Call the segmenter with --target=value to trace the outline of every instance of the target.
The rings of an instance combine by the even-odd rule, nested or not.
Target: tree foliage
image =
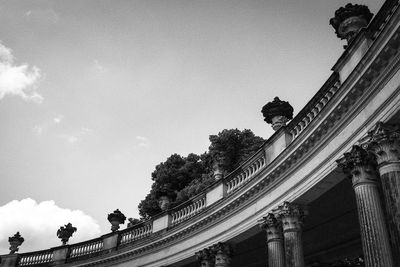
[[[224,130],[216,135],[210,135],[209,139],[211,143],[208,151],[201,155],[197,155],[192,153],[186,157],[176,154],[171,155],[167,160],[157,165],[151,176],[152,176],[153,184],[151,190],[144,200],[141,201],[138,207],[141,218],[148,218],[161,212],[158,202],[159,196],[166,195],[172,200],[172,206],[178,205],[199,193],[208,186],[214,182],[213,174],[213,166],[217,160],[220,167],[227,173],[231,172],[260,147],[264,141],[264,139],[255,135],[251,130],[246,129],[242,131],[234,128],[229,130]]]

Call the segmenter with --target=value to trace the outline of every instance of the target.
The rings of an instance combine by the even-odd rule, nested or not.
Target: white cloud
[[[143,136],[136,136],[136,138],[138,141],[138,142],[137,146],[142,147],[146,147],[150,146],[150,142],[148,138]]]
[[[54,10],[50,8],[47,8],[43,9],[37,8],[39,9],[29,10],[25,12],[24,16],[27,21],[34,22],[50,23],[54,24],[58,23],[60,19],[60,15]]]
[[[79,141],[86,136],[93,133],[93,130],[89,128],[83,127],[77,132],[72,134],[63,134],[59,135],[59,137],[67,141],[68,143],[73,144],[77,143]]]
[[[58,124],[61,123],[62,119],[63,121],[64,116],[60,114],[61,115],[58,115],[53,119],[54,123]]]
[[[26,252],[36,250],[45,249],[56,246],[61,245],[61,241],[56,236],[57,229],[61,226],[71,222],[73,226],[78,228],[70,240],[71,244],[100,236],[100,227],[94,219],[80,210],[71,210],[57,206],[53,200],[37,203],[34,199],[27,198],[20,201],[14,200],[0,207],[0,254],[4,254],[8,253],[8,237],[13,236],[18,230],[25,240],[20,247],[20,252]]]
[[[30,67],[26,64],[19,65],[15,65],[14,61],[14,57],[11,49],[5,46],[0,42],[0,100],[7,95],[15,95],[20,96],[23,100],[32,102],[37,103],[41,103],[43,100],[43,98],[37,91],[38,82],[41,76],[40,70],[36,66]]]
[[[107,68],[106,68],[101,64],[100,63],[98,60],[94,60],[93,64],[95,69],[102,73],[106,72],[107,70]]]

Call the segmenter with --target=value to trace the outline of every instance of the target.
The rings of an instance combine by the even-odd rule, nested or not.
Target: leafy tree
[[[192,153],[185,157],[175,154],[171,155],[165,162],[158,164],[152,174],[153,184],[151,190],[144,200],[138,206],[140,215],[145,219],[162,212],[158,205],[159,196],[166,195],[172,199],[172,206],[178,205],[199,193],[214,182],[213,173],[213,165],[217,161],[221,168],[227,173],[231,172],[247,159],[253,153],[262,145],[264,139],[255,135],[251,130],[246,129],[242,131],[234,128],[229,130],[224,130],[216,135],[210,135],[210,140],[211,144],[208,151],[199,156]]]
[[[209,152],[212,158],[217,159],[222,169],[229,173],[239,166],[242,163],[252,154],[259,149],[265,140],[262,138],[254,135],[252,131],[248,129],[241,131],[237,129],[226,129],[216,135],[210,135],[210,140],[211,144],[209,148]]]

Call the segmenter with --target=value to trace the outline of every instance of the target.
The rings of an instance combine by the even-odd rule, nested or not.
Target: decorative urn
[[[273,130],[276,131],[280,129],[281,127],[286,126],[286,122],[292,119],[293,117],[293,108],[287,101],[283,101],[278,98],[280,97],[275,97],[273,101],[268,103],[267,104],[263,106],[262,111],[261,111],[264,117],[264,121],[272,125]]]
[[[17,232],[14,236],[10,237],[9,236],[10,252],[9,254],[13,254],[19,250],[18,246],[19,247],[24,241],[24,238],[21,236],[19,232]]]
[[[353,4],[349,3],[345,7],[341,7],[335,12],[335,16],[330,19],[330,23],[335,30],[337,36],[341,39],[346,39],[349,44],[354,38],[360,30],[362,28],[367,27],[373,16],[368,7],[364,5]]]
[[[220,160],[216,160],[213,165],[213,176],[215,180],[219,180],[223,178],[223,170],[221,165],[222,165]]]
[[[173,186],[170,184],[163,184],[157,193],[156,196],[158,200],[158,205],[162,211],[165,211],[169,209],[170,208],[173,197],[173,193],[174,194],[171,188]]]
[[[125,215],[118,209],[117,209],[112,213],[108,214],[108,220],[111,224],[112,225],[111,230],[113,232],[117,231],[120,227],[119,225],[124,223],[126,219]]]
[[[57,237],[60,239],[61,239],[63,245],[65,245],[67,244],[70,237],[72,237],[73,233],[77,231],[77,228],[72,226],[72,225],[73,224],[69,223],[64,226],[62,226],[58,229],[57,233]]]

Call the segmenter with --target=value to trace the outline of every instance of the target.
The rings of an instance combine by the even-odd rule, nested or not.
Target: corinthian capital
[[[282,222],[283,231],[300,231],[303,223],[304,216],[304,212],[298,205],[291,203],[285,201],[279,208],[279,218]]]
[[[196,256],[198,261],[199,261],[201,267],[213,267],[214,265],[215,257],[211,250],[207,248],[195,253]]]
[[[372,182],[376,182],[376,168],[375,170],[376,163],[374,155],[365,150],[359,146],[354,145],[350,152],[344,153],[344,155],[341,159],[337,160],[338,166],[347,174],[351,175],[353,183],[353,187],[361,183]]]
[[[400,158],[400,125],[386,124],[382,122],[378,122],[375,126],[374,129],[369,132],[367,137],[364,138],[363,147],[375,154],[379,165],[388,163],[393,162],[398,162]]]
[[[260,227],[266,231],[267,235],[267,242],[269,242],[277,239],[281,239],[282,233],[282,225],[281,223],[276,217],[273,213],[269,213],[269,214],[258,221]]]

